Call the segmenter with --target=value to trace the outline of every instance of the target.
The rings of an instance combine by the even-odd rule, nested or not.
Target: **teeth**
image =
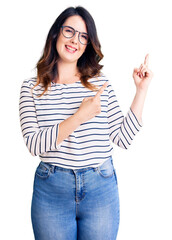
[[[76,51],[76,49],[74,49],[68,46],[67,47],[66,45],[67,49],[74,51]]]

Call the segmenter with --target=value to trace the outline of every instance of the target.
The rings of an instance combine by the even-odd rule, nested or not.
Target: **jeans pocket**
[[[49,165],[42,162],[41,161],[37,168],[35,174],[39,177],[45,179],[49,177],[50,173],[50,167],[48,166]]]
[[[103,165],[98,166],[97,170],[98,170],[99,175],[100,175],[105,178],[108,178],[113,176],[114,174],[114,168],[112,160],[112,158],[109,159],[102,164]]]

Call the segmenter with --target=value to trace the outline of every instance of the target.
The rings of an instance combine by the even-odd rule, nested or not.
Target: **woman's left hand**
[[[135,68],[133,72],[133,76],[137,91],[138,90],[147,90],[150,82],[153,76],[152,70],[148,69],[148,62],[149,54],[147,54],[144,61],[144,64],[141,64],[140,68]]]

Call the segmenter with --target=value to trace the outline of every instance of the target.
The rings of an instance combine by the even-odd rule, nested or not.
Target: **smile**
[[[71,53],[73,53],[77,51],[77,49],[69,45],[65,45],[66,50]]]

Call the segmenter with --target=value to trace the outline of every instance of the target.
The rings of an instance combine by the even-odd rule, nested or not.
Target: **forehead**
[[[85,22],[82,18],[82,17],[75,15],[77,16],[72,16],[66,19],[66,20],[63,25],[71,26],[72,27],[77,30],[81,32],[87,32],[87,30]]]

